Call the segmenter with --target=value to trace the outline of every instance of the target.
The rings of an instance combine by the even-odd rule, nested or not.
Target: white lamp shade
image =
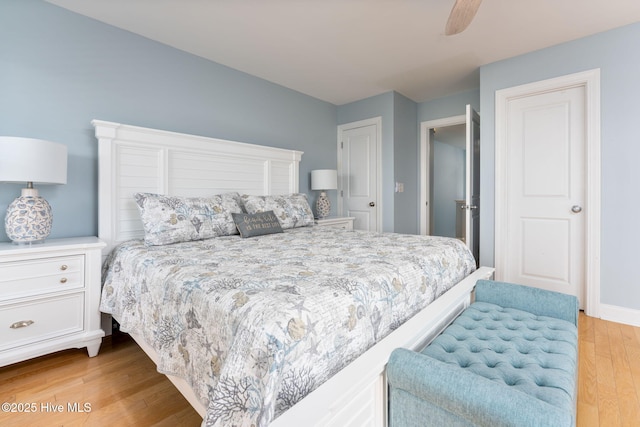
[[[0,137],[0,182],[24,183],[29,182],[44,184],[67,184],[67,147],[63,144],[43,140],[17,137]]]
[[[313,170],[311,173],[311,184],[312,190],[330,190],[337,189],[337,170],[322,169],[320,170]]]

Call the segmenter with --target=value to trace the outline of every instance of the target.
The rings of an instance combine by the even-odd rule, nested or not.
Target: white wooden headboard
[[[92,120],[99,146],[99,237],[107,243],[105,254],[121,241],[143,237],[142,223],[132,194],[138,192],[185,196],[207,196],[231,191],[255,195],[285,194],[299,191],[299,164],[303,152],[146,128],[97,120]]]

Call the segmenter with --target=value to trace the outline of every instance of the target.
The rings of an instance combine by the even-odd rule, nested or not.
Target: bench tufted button
[[[508,386],[513,386],[517,385],[518,382],[517,379],[513,378],[505,378],[504,380],[505,384],[510,385]]]

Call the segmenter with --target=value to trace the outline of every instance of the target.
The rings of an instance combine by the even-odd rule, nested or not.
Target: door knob
[[[580,213],[582,211],[582,207],[578,205],[574,205],[573,207],[572,205],[571,211],[574,213]]]
[[[370,202],[369,205],[371,207],[375,207],[375,202]]]

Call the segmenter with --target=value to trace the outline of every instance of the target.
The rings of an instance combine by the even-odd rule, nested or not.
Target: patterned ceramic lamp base
[[[322,191],[316,202],[316,211],[318,218],[324,218],[328,216],[331,210],[330,200],[327,198],[326,192]]]
[[[51,231],[52,223],[52,214],[50,205],[44,198],[37,196],[22,196],[15,199],[9,206],[6,213],[5,222],[5,226],[7,235],[15,244],[24,244],[41,243],[48,237]]]

